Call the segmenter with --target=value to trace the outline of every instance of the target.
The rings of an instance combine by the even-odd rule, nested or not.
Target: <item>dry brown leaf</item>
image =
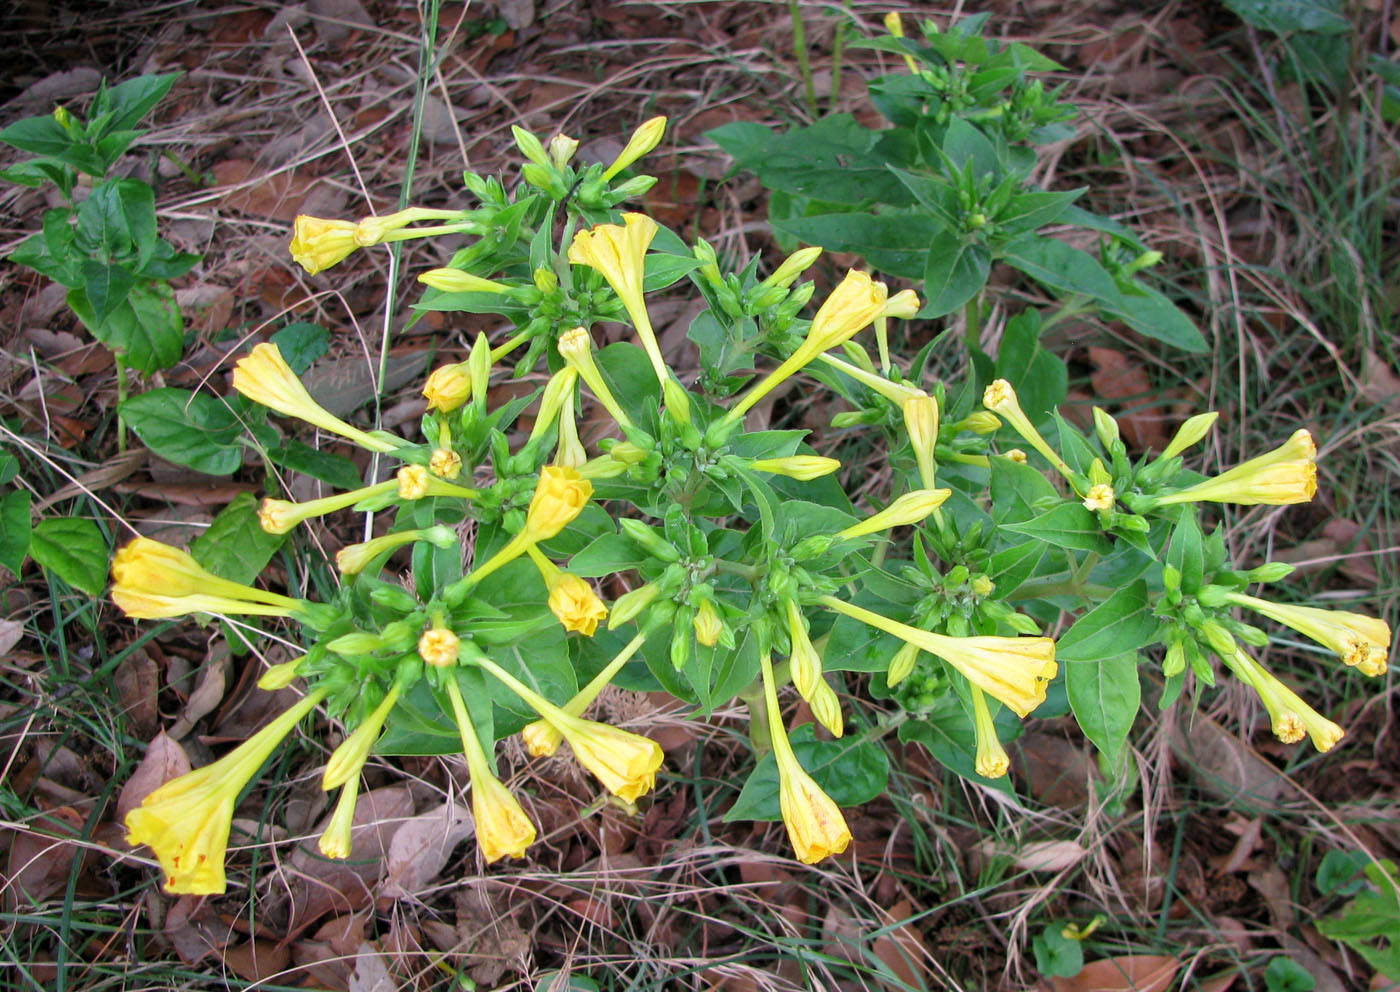
[[[482,889],[457,888],[454,893],[457,931],[469,976],[479,984],[494,987],[509,970],[523,971],[523,966],[533,946],[532,938],[521,927],[513,915],[493,902],[492,893]]]
[[[338,214],[345,201],[344,194],[332,190],[316,178],[287,172],[268,173],[266,167],[248,160],[226,159],[215,164],[212,171],[217,185],[231,187],[224,195],[224,202],[228,208],[260,218],[291,223],[297,214],[303,212],[332,216]]]
[[[1014,851],[1002,851],[1012,855],[1016,867],[1022,870],[1056,872],[1069,868],[1083,860],[1087,853],[1084,847],[1075,841],[1046,841],[1029,843]],[[997,852],[995,842],[986,842],[983,846],[989,856]]]
[[[202,670],[196,688],[188,697],[183,711],[169,731],[170,737],[182,738],[188,734],[196,722],[215,710],[223,699],[226,686],[226,670],[229,664],[229,649],[223,641],[219,641],[210,648],[211,657]]]
[[[374,886],[383,870],[391,837],[405,818],[412,815],[414,802],[406,786],[391,786],[370,791],[358,797],[352,824],[352,849],[349,858],[343,861],[326,858],[318,852],[315,840],[300,844],[292,854],[285,870],[290,874],[291,918],[288,929],[294,935],[329,911],[351,912],[369,904]],[[328,814],[315,829],[317,835],[324,831],[331,819]]]
[[[1113,348],[1089,347],[1089,357],[1095,368],[1090,379],[1099,398],[1121,402],[1122,410],[1116,414],[1124,440],[1130,450],[1163,449],[1168,442],[1165,429],[1166,414],[1160,406],[1150,400],[1156,393],[1144,367],[1138,362]]]
[[[474,834],[474,824],[470,811],[460,804],[448,803],[405,821],[393,834],[389,847],[386,878],[379,891],[380,895],[396,899],[415,899],[438,877],[456,844]]]
[[[0,655],[7,655],[16,645],[24,634],[24,623],[17,620],[0,620]]]
[[[1291,897],[1291,889],[1287,876],[1276,865],[1256,869],[1247,876],[1248,884],[1263,896],[1271,914],[1275,927],[1282,931],[1292,927],[1297,917]]]
[[[124,822],[127,813],[139,806],[143,799],[162,784],[191,771],[191,763],[184,749],[179,743],[161,731],[150,741],[146,753],[141,762],[121,790],[117,804],[117,819]]]
[[[887,982],[881,983],[892,989],[928,988],[934,986],[926,962],[932,958],[921,934],[912,923],[904,923],[875,940],[870,951],[899,979],[899,983]],[[889,916],[892,921],[905,921],[913,915],[913,905],[907,900],[902,900],[890,908]]]
[[[1048,980],[1055,992],[1167,992],[1180,968],[1180,962],[1173,957],[1142,955],[1127,955],[1088,963],[1076,976],[1069,978],[1056,977]]]
[[[157,696],[159,685],[159,673],[156,664],[144,650],[137,649],[130,652],[114,672],[112,685],[122,711],[130,722],[134,732],[140,739],[149,739],[156,733],[158,721]]]
[[[1197,712],[1185,726],[1179,724],[1174,728],[1171,744],[1174,753],[1178,755],[1196,780],[1208,791],[1224,799],[1238,802],[1246,808],[1261,808],[1270,806],[1292,788],[1278,770],[1237,737],[1203,714]]]
[[[1363,397],[1369,401],[1383,406],[1387,413],[1393,414],[1400,413],[1400,378],[1373,350],[1368,348],[1363,353],[1360,390]]]
[[[258,939],[225,948],[222,954],[223,961],[237,974],[247,981],[254,982],[265,981],[283,972],[289,967],[291,960],[290,948],[271,940]]]
[[[397,992],[400,986],[393,977],[388,966],[389,959],[373,942],[364,942],[360,946],[355,957],[353,970],[350,976],[349,992]]]
[[[66,888],[75,858],[82,856],[85,850],[74,841],[80,834],[85,820],[73,807],[64,806],[31,819],[23,828],[12,831],[5,873],[5,903],[12,909],[47,900]]]

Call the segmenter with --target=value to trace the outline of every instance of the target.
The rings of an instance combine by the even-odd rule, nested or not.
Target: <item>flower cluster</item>
[[[690,249],[646,215],[614,208],[650,183],[619,177],[663,139],[664,118],[643,123],[615,163],[575,167],[573,139],[515,133],[526,163],[517,189],[468,174],[467,185],[482,205],[470,211],[412,209],[353,222],[297,218],[292,256],[314,275],[365,246],[437,234],[478,236],[452,263],[422,275],[432,305],[499,312],[515,325],[497,344],[479,336],[465,360],[441,365],[426,376],[421,439],[357,427],[319,406],[272,342],[258,345],[235,365],[232,387],[246,398],[366,450],[380,476],[357,488],[304,502],[266,498],[257,516],[264,531],[294,539],[300,525],[346,509],[376,514],[373,532],[334,553],[335,593],[320,603],[215,577],[186,552],[140,537],[116,554],[111,598],[131,618],[243,615],[288,617],[302,626],[305,654],[264,674],[263,687],[305,686],[301,700],[219,761],[159,787],[127,819],[130,842],[152,846],[173,892],[222,892],[224,851],[236,799],[290,730],[321,706],[348,731],[327,761],[320,784],[338,796],[318,849],[329,858],[347,858],[362,771],[376,749],[460,750],[469,771],[478,846],[485,862],[524,856],[537,835],[527,799],[496,774],[495,743],[518,732],[531,756],[553,755],[562,746],[614,797],[633,804],[654,789],[666,758],[655,740],[584,716],[612,681],[668,690],[704,712],[737,695],[751,706],[757,747],[771,749],[779,780],[760,808],[785,824],[796,857],[809,864],[847,851],[853,836],[842,807],[876,794],[798,756],[836,743],[789,740],[779,691],[789,682],[831,739],[845,734],[841,672],[877,671],[874,685],[920,720],[938,713],[976,742],[967,757],[982,778],[1006,776],[1010,762],[1001,736],[1040,707],[1061,670],[1056,641],[1041,632],[1047,608],[1022,609],[1037,582],[1065,601],[1063,575],[1091,577],[1098,561],[1072,559],[1066,550],[1140,556],[1138,573],[1154,575],[1153,626],[1127,651],[1164,643],[1168,679],[1213,678],[1208,652],[1259,694],[1280,737],[1331,747],[1342,735],[1240,646],[1268,638],[1233,615],[1246,608],[1310,636],[1367,676],[1384,672],[1391,633],[1378,619],[1273,603],[1245,593],[1247,584],[1280,576],[1232,570],[1195,524],[1201,502],[1293,503],[1316,492],[1315,447],[1303,430],[1278,449],[1204,481],[1184,470],[1181,454],[1210,428],[1210,419],[1190,421],[1162,455],[1132,464],[1108,415],[1098,417],[1099,451],[1065,424],[1051,445],[1004,380],[986,387],[983,411],[950,401],[944,384],[916,382],[889,353],[888,322],[914,317],[921,301],[856,269],[839,278],[808,322],[799,317],[816,286],[798,281],[821,252],[804,248],[767,275],[721,273],[714,249],[701,240]],[[886,429],[896,487],[873,509],[858,508],[839,485],[840,461],[806,447],[799,431],[750,429],[750,415],[799,375],[822,383],[850,405],[833,426]],[[719,371],[695,388],[668,366],[648,310],[647,294],[687,276],[709,308],[691,335]],[[536,395],[495,405],[492,385],[513,356],[516,377],[535,376]],[[1005,427],[1062,479],[1065,496],[1016,449],[995,451]],[[636,339],[600,347],[596,324],[626,320]],[[1048,514],[1076,536],[1055,540],[1029,524]],[[585,410],[606,429],[585,441],[578,418]],[[565,241],[543,251],[564,216]],[[878,360],[859,341],[872,328]],[[607,603],[597,588],[627,590]]]

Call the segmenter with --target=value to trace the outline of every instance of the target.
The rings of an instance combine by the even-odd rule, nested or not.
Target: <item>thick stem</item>
[[[125,422],[120,408],[122,403],[129,397],[129,383],[126,365],[121,353],[114,353],[114,364],[116,372],[118,406],[117,415],[117,443],[118,451],[124,453],[127,449],[127,443]]]

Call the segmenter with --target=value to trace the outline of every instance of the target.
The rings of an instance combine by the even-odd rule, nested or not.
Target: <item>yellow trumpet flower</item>
[[[921,489],[909,492],[899,497],[886,508],[838,532],[839,537],[850,539],[920,522],[926,518],[945,502],[951,495],[951,489]]]
[[[478,844],[487,864],[508,856],[521,858],[537,836],[536,828],[515,798],[492,771],[483,747],[471,721],[459,688],[455,679],[448,679],[447,692],[458,728],[471,778],[473,814]]]
[[[112,599],[127,616],[138,619],[162,619],[200,612],[276,616],[287,616],[301,608],[301,601],[224,579],[207,571],[191,556],[182,550],[145,537],[137,537],[116,553],[112,566]]]
[[[1305,429],[1299,429],[1287,441],[1272,451],[1244,462],[1232,469],[1175,493],[1157,497],[1155,503],[1159,505],[1204,501],[1233,503],[1243,505],[1282,505],[1308,502],[1315,496],[1317,487],[1316,448],[1310,433]]]
[[[838,459],[820,456],[794,455],[777,458],[752,460],[749,464],[751,468],[771,474],[789,477],[799,481],[810,481],[835,472],[842,466]]]
[[[369,450],[384,453],[394,451],[398,445],[355,428],[321,407],[310,395],[301,381],[287,364],[276,344],[267,341],[254,347],[250,353],[236,363],[233,374],[233,387],[242,395],[279,413],[300,419],[329,432],[344,437]]]
[[[127,840],[131,845],[144,844],[152,847],[165,874],[165,890],[172,893],[215,894],[226,890],[224,862],[234,806],[239,794],[294,726],[326,696],[326,690],[316,690],[299,701],[233,751],[209,765],[169,781],[146,796],[141,805],[126,815]]]
[[[1238,677],[1254,688],[1270,716],[1274,735],[1286,743],[1296,743],[1308,735],[1319,752],[1329,751],[1346,734],[1343,729],[1320,714],[1256,660],[1241,649],[1236,648],[1233,654],[1221,654],[1222,659]]]
[[[1006,775],[1009,768],[1009,758],[999,739],[984,693],[974,685],[969,687],[972,697],[977,745],[975,769],[979,775],[988,778],[998,778]]]
[[[483,658],[476,663],[505,684],[568,741],[577,759],[612,793],[631,803],[653,788],[657,771],[664,760],[664,753],[659,745],[651,739],[605,724],[576,717],[542,697],[489,659]]]
[[[608,617],[608,609],[587,581],[576,575],[563,571],[533,545],[527,551],[544,578],[548,591],[548,606],[567,631],[578,631],[590,637],[594,634],[600,622]]]
[[[1007,705],[1023,719],[1044,701],[1049,681],[1057,674],[1054,640],[1048,637],[1008,637],[992,636],[954,637],[921,630],[829,596],[824,596],[818,601],[823,605],[892,634],[948,662],[973,685]]]
[[[652,151],[658,146],[664,135],[667,120],[666,116],[656,116],[645,121],[634,131],[627,144],[611,165],[604,171],[602,178],[606,181],[611,181],[616,175],[639,159]]]
[[[1387,671],[1391,632],[1385,621],[1353,612],[1328,610],[1313,607],[1275,603],[1241,593],[1229,593],[1225,597],[1229,602],[1250,608],[1309,637],[1334,651],[1345,664],[1357,668],[1368,676],[1379,676]]]
[[[258,514],[261,529],[270,534],[286,534],[306,520],[350,507],[360,502],[395,490],[398,484],[394,479],[379,484],[300,503],[266,497],[262,502]]]
[[[1075,475],[1066,462],[1046,441],[1021,408],[1015,390],[1006,379],[996,379],[984,390],[983,403],[987,409],[997,414],[1043,456],[1067,479],[1073,481]]]
[[[780,780],[780,808],[790,841],[799,860],[806,864],[815,864],[828,856],[844,852],[853,838],[840,808],[802,768],[788,739],[778,703],[770,658],[765,655],[761,660],[766,711]]]

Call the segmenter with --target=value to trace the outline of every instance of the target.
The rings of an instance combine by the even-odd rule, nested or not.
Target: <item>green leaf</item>
[[[287,536],[270,534],[261,529],[257,513],[259,502],[250,492],[242,492],[218,514],[207,529],[195,539],[190,548],[191,555],[212,573],[235,582],[250,584],[258,577]]]
[[[298,322],[289,325],[271,336],[271,342],[277,345],[287,363],[297,375],[304,375],[314,362],[325,355],[329,349],[330,333],[325,327],[312,323]]]
[[[1007,380],[1015,387],[1021,407],[1033,423],[1039,423],[1066,398],[1068,391],[1068,371],[1064,361],[1040,345],[1039,339],[1042,324],[1040,312],[1031,307],[1007,321],[996,363],[996,376]]]
[[[1003,232],[1015,234],[1028,233],[1055,222],[1060,219],[1074,202],[1087,191],[1087,186],[1075,190],[1063,191],[1027,191],[1015,194],[1006,206],[993,219]]]
[[[1072,661],[1094,662],[1100,659],[1142,649],[1151,642],[1158,625],[1157,619],[1153,616],[1145,582],[1140,580],[1118,590],[1088,613],[1082,616],[1057,640],[1056,655],[1061,662]]]
[[[990,272],[991,254],[983,245],[950,237],[934,240],[926,257],[923,275],[927,301],[918,314],[919,319],[930,319],[943,316],[960,308],[976,295],[986,284]]]
[[[1287,957],[1275,956],[1270,961],[1264,973],[1264,981],[1267,992],[1311,992],[1316,986],[1316,979],[1299,964]]]
[[[160,388],[130,398],[121,404],[119,410],[124,420],[152,452],[168,460],[211,475],[231,475],[242,465],[243,449],[237,442],[242,432],[242,422],[224,399],[181,389]]]
[[[80,265],[83,281],[83,290],[93,310],[94,319],[100,322],[107,321],[118,307],[125,302],[136,281],[132,274],[122,265],[105,263],[92,259],[83,259]]]
[[[993,518],[997,525],[1025,522],[1035,518],[1040,511],[1036,505],[1040,500],[1056,499],[1060,496],[1051,482],[1038,470],[1028,464],[1019,463],[1007,458],[992,458],[990,476]],[[1023,546],[1025,542],[1017,542],[1018,546]]]
[[[1027,235],[1001,246],[1001,256],[1007,262],[1058,294],[1083,294],[1103,305],[1115,305],[1120,294],[1112,277],[1094,257],[1057,239],[1038,235]]]
[[[169,92],[182,73],[177,72],[165,74],[141,76],[121,83],[106,91],[107,102],[112,109],[113,115],[108,126],[111,131],[129,130],[139,125],[142,120]]]
[[[1188,508],[1181,516],[1172,533],[1171,542],[1167,550],[1166,561],[1181,573],[1181,589],[1185,594],[1193,596],[1200,591],[1204,578],[1204,540],[1194,508]]]
[[[1226,6],[1249,25],[1281,35],[1297,32],[1328,34],[1343,34],[1351,31],[1351,22],[1344,14],[1341,0],[1224,0]]]
[[[1192,353],[1200,353],[1208,350],[1208,345],[1193,321],[1158,291],[1134,283],[1134,292],[1122,296],[1119,304],[1102,308],[1109,316],[1123,321],[1143,335]]]
[[[119,180],[97,184],[90,197],[78,205],[75,243],[82,251],[108,261],[123,259],[135,254],[139,263],[144,261],[154,249],[156,238],[156,225],[153,190],[147,185],[137,180]]]
[[[1106,554],[1112,549],[1103,534],[1098,517],[1078,502],[1067,502],[1050,509],[1027,521],[1002,525],[1002,529],[1035,538],[1058,547]]]
[[[43,520],[33,528],[29,551],[35,561],[73,587],[94,596],[101,596],[106,584],[109,550],[103,535],[93,520],[80,518],[59,517]]]
[[[614,533],[600,535],[569,559],[569,570],[583,577],[597,577],[636,568],[651,560],[650,556],[630,539],[623,535]]]
[[[0,485],[8,484],[17,477],[19,469],[19,463],[17,457],[0,448]]]
[[[267,457],[275,464],[292,471],[302,473],[342,490],[353,490],[363,485],[360,471],[353,461],[343,456],[321,451],[303,443],[293,440],[288,440],[282,444],[266,450]]]
[[[1010,786],[1006,777],[990,780],[977,775],[975,767],[976,735],[973,722],[954,692],[945,692],[929,711],[900,725],[898,736],[902,742],[915,742],[923,745],[938,762],[959,776],[1003,792],[1010,792]],[[1009,709],[1001,707],[996,716],[1000,738],[1004,741],[1015,735],[1003,724],[1016,719]]]
[[[1096,660],[1065,661],[1066,687],[1070,703],[1076,719],[1085,734],[1103,754],[1111,766],[1116,763],[1121,749],[1127,738],[1140,704],[1141,690],[1138,674],[1139,656],[1134,650]]]
[[[834,802],[845,809],[871,801],[885,790],[888,777],[888,758],[883,748],[874,742],[855,736],[835,741],[817,741],[813,724],[805,724],[790,733],[789,739],[800,764]],[[733,806],[724,816],[724,823],[738,820],[776,821],[782,818],[779,802],[779,777],[776,759],[770,751],[759,761]]]
[[[1080,941],[1064,936],[1064,924],[1056,922],[1046,926],[1042,932],[1032,940],[1037,969],[1043,976],[1068,977],[1078,976],[1084,965],[1082,945]]]
[[[67,299],[70,307],[94,336],[105,345],[123,356],[129,366],[146,375],[173,365],[180,358],[183,347],[183,322],[171,288],[167,284],[156,282],[146,283],[138,282],[123,301],[106,320],[99,321],[82,288],[70,290]]]
[[[0,498],[0,563],[17,577],[30,548],[32,527],[30,506],[32,500],[27,490],[14,490]]]
[[[773,227],[806,243],[820,246],[830,251],[852,252],[861,255],[880,271],[892,275],[916,279],[922,277],[929,246],[943,234],[946,228],[924,214],[885,212],[875,214],[861,213],[829,213],[793,218],[773,218]]]

